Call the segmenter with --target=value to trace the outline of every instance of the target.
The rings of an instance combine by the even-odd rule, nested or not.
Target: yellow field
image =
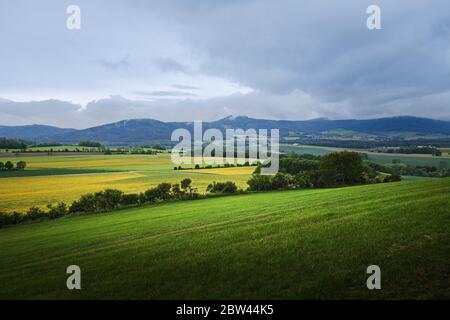
[[[0,211],[24,211],[33,206],[45,206],[50,203],[55,203],[62,201],[69,203],[85,193],[100,191],[106,188],[112,188],[119,189],[127,193],[141,192],[162,182],[176,183],[187,177],[192,179],[194,187],[198,188],[198,192],[205,192],[207,185],[214,181],[234,181],[238,186],[243,188],[248,187],[246,183],[255,167],[241,167],[192,170],[174,170],[168,154],[153,156],[129,156],[125,155],[109,157],[105,156],[60,156],[30,157],[26,159],[30,170],[38,170],[42,168],[67,169],[98,169],[102,170],[125,171],[121,172],[89,173],[31,176],[0,178]]]

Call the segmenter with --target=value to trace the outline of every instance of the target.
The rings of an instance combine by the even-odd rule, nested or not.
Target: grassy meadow
[[[231,180],[241,187],[247,187],[246,183],[255,167],[243,167],[174,171],[169,152],[155,155],[103,155],[37,156],[2,158],[0,160],[4,162],[9,160],[15,162],[22,160],[27,161],[27,169],[23,171],[0,172],[0,211],[23,211],[32,206],[38,206],[43,207],[50,203],[56,203],[60,201],[70,202],[76,199],[81,195],[86,193],[100,191],[106,188],[116,188],[128,193],[141,192],[162,182],[176,183],[186,177],[192,178],[193,185],[200,192],[205,192],[207,186],[213,181],[226,181]]]
[[[374,298],[403,299],[450,298],[450,276],[449,272],[450,250],[450,179],[433,179],[332,189],[308,190],[261,193],[162,204],[101,214],[70,217],[45,222],[20,225],[0,230],[0,298],[65,299],[74,298],[200,299],[247,298],[297,299],[326,298]],[[70,291],[66,289],[66,267],[73,264],[79,265],[82,271],[82,290]],[[366,287],[366,267],[373,264],[379,265],[382,273],[382,290],[369,291]]]

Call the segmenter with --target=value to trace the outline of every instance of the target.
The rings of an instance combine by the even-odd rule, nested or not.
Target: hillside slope
[[[216,298],[286,298],[290,299],[319,298],[450,298],[450,280],[448,264],[450,257],[450,179],[427,180],[332,189],[263,193],[166,204],[126,210],[105,214],[82,216],[7,228],[0,231],[0,298]],[[67,265],[78,264],[82,271],[82,291],[68,291],[65,287]],[[366,267],[373,264],[380,265],[382,272],[382,291],[369,291],[366,287]]]

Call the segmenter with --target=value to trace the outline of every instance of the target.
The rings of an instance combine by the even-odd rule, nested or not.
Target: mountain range
[[[415,133],[424,135],[431,134],[450,136],[450,122],[439,120],[406,116],[363,120],[339,120],[317,119],[300,121],[255,119],[243,116],[230,116],[219,120],[210,122],[203,122],[203,130],[215,128],[225,132],[226,128],[239,129],[280,129],[280,136],[297,135],[313,135],[336,130],[343,130],[356,133],[379,135],[391,133]],[[158,142],[169,142],[173,131],[178,128],[185,128],[192,132],[193,122],[166,122],[150,119],[131,119],[80,130],[41,125],[11,126],[0,126],[0,137],[22,139],[37,142],[44,142],[77,143],[82,140],[91,140],[100,142],[107,145],[133,145]]]

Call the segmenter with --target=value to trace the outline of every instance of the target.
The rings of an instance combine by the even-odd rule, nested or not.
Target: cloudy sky
[[[2,0],[0,6],[0,125],[44,124],[80,128],[131,118],[154,118],[162,120],[213,120],[229,115],[245,115],[253,117],[276,119],[345,118],[369,118],[400,115],[413,115],[450,120],[450,2],[446,0],[347,0],[337,1],[315,0],[222,0],[159,0],[98,0],[42,1]],[[382,30],[368,30],[366,7],[376,3],[381,9]],[[81,10],[81,30],[69,30],[66,26],[68,5],[78,5]]]

